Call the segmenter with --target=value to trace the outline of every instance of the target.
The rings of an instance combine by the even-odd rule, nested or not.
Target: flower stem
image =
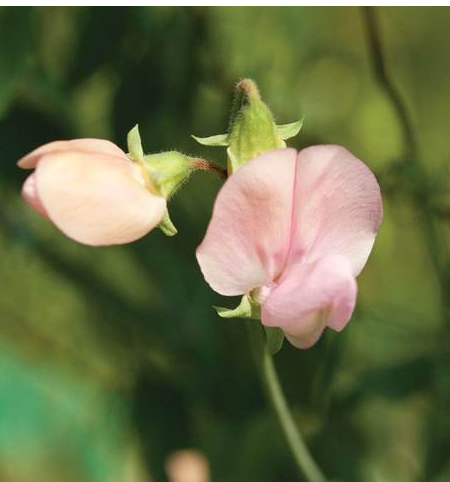
[[[192,164],[193,168],[199,170],[212,172],[218,175],[221,179],[225,180],[227,177],[227,170],[221,166],[211,161],[199,158],[194,158]]]
[[[299,431],[288,405],[281,386],[272,356],[267,349],[264,331],[259,323],[252,320],[247,322],[249,336],[254,358],[260,375],[270,401],[299,470],[308,482],[324,482],[327,480],[317,465],[309,451]]]

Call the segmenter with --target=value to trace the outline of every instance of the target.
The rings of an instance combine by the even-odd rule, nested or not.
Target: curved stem
[[[392,81],[383,52],[380,37],[379,25],[377,21],[374,7],[368,6],[363,6],[362,10],[364,17],[372,67],[378,83],[383,88],[395,111],[400,123],[407,149],[407,154],[411,154],[411,160],[414,161],[417,154],[417,147],[414,132],[403,100],[398,90]]]
[[[221,166],[211,161],[199,158],[195,158],[192,165],[195,169],[212,172],[217,174],[220,178],[225,180],[227,177],[227,170]]]
[[[441,299],[444,307],[443,316],[448,318],[449,304],[447,293],[450,287],[449,264],[450,264],[448,246],[444,243],[435,218],[435,209],[430,203],[430,197],[423,187],[427,188],[428,178],[427,173],[419,159],[418,147],[412,123],[409,117],[407,107],[393,82],[388,70],[385,56],[383,52],[379,23],[374,7],[366,6],[362,10],[369,47],[370,59],[376,80],[385,93],[397,113],[403,133],[405,142],[404,163],[408,163],[414,167],[416,172],[414,180],[416,184],[422,183],[419,189],[413,190],[413,200],[422,219],[425,240],[428,245],[431,260],[435,267],[436,272],[441,285]]]
[[[253,353],[257,367],[265,387],[269,399],[277,417],[296,463],[300,471],[308,482],[325,482],[326,479],[310,453],[299,431],[284,395],[272,357],[267,349],[264,331],[259,323],[254,321],[248,321],[247,325]]]
[[[440,287],[441,305],[441,316],[444,322],[443,327],[437,338],[435,352],[435,380],[440,380],[448,364],[449,357],[450,321],[450,300],[448,296],[450,288],[450,253],[442,235],[436,216],[437,212],[430,199],[429,189],[431,185],[427,171],[419,157],[418,148],[412,125],[406,106],[392,81],[383,52],[379,25],[374,7],[363,7],[365,26],[370,49],[370,58],[376,79],[395,109],[401,124],[406,143],[403,162],[413,167],[415,171],[413,181],[416,187],[412,192],[412,198],[421,221],[424,238],[428,248],[430,259],[433,264]],[[435,455],[438,447],[448,445],[449,438],[446,434],[437,432],[433,429],[446,417],[445,410],[441,410],[449,396],[447,386],[435,382],[431,393],[434,399],[435,409],[430,417],[431,435],[420,480],[428,481],[439,469],[439,464]]]

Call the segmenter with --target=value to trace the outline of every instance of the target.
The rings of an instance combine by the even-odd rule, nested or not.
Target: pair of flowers
[[[261,307],[261,321],[264,326],[281,328],[289,341],[297,347],[308,348],[316,342],[326,326],[340,332],[349,320],[354,309],[357,292],[356,278],[366,263],[382,218],[382,204],[378,183],[368,167],[342,147],[324,145],[310,147],[299,152],[289,148],[276,149],[255,157],[234,172],[225,182],[216,199],[211,220],[202,244],[197,248],[197,258],[205,279],[215,291],[225,296],[246,295],[250,301]],[[162,222],[167,213],[166,196],[152,182],[141,163],[135,162],[118,147],[109,141],[96,139],[79,139],[70,141],[59,141],[44,145],[22,158],[18,163],[20,167],[35,170],[23,184],[22,195],[31,206],[51,221],[67,236],[79,242],[94,246],[129,243],[143,236]]]

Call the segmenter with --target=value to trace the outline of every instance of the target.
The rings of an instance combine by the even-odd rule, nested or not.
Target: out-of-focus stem
[[[260,375],[270,401],[299,470],[308,482],[326,482],[326,479],[310,453],[301,435],[293,417],[284,395],[272,357],[267,350],[265,336],[262,328],[259,323],[253,320],[247,322],[247,326],[254,358]]]
[[[367,6],[362,8],[365,29],[368,41],[370,57],[376,79],[394,108],[397,114],[403,133],[405,143],[404,164],[412,166],[415,172],[415,178],[426,185],[427,179],[427,173],[420,161],[415,134],[404,102],[393,82],[389,73],[382,47],[379,25],[374,7]],[[414,189],[413,194],[413,200],[422,219],[425,240],[429,249],[429,253],[441,286],[441,296],[444,307],[448,302],[447,293],[450,286],[450,276],[448,272],[448,256],[447,247],[443,241],[436,223],[434,208],[430,204],[429,195],[422,189]]]
[[[366,27],[366,31],[370,53],[370,58],[373,66],[373,70],[378,82],[385,92],[395,110],[401,125],[405,142],[407,146],[406,151],[412,154],[411,160],[414,161],[417,153],[417,147],[413,129],[411,125],[407,111],[401,96],[391,79],[382,50],[379,28],[374,7],[368,6],[362,7]]]
[[[431,202],[429,193],[430,185],[428,173],[420,161],[418,149],[412,125],[403,101],[391,80],[383,53],[375,9],[371,7],[363,7],[365,27],[370,49],[370,56],[377,81],[396,110],[403,132],[406,145],[404,154],[403,165],[413,167],[409,171],[416,187],[412,190],[412,200],[417,210],[421,222],[424,239],[427,245],[430,258],[440,285],[441,307],[441,316],[445,323],[436,341],[435,356],[434,362],[436,383],[433,391],[436,407],[435,413],[431,416],[432,428],[441,423],[447,415],[447,410],[450,393],[449,386],[438,382],[446,376],[450,362],[450,347],[448,343],[450,335],[450,300],[448,296],[450,288],[450,255],[448,249],[448,245],[445,241],[437,221],[436,208]],[[423,472],[420,480],[427,481],[440,469],[435,464],[435,453],[443,445],[448,444],[448,438],[432,429],[434,436],[430,439],[428,452],[425,460]]]

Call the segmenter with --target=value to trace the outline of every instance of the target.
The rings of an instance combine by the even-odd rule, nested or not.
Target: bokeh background
[[[450,481],[450,294],[448,249],[450,236],[450,63],[449,8],[383,8],[372,11],[385,57],[385,72],[370,41],[367,18],[360,8],[95,8],[77,7],[21,8],[1,7],[0,12],[0,480],[4,482],[166,482],[165,464],[170,454],[185,447],[201,451],[209,462],[212,482],[288,482],[301,480],[256,376],[242,320],[219,320],[210,305],[234,305],[235,299],[221,299],[204,283],[193,254],[203,236],[220,180],[203,173],[196,174],[171,203],[171,215],[181,234],[171,239],[156,231],[133,245],[93,249],[72,242],[25,205],[18,194],[26,174],[14,165],[18,157],[50,140],[80,137],[105,137],[125,148],[126,132],[138,121],[147,152],[177,149],[225,163],[225,150],[196,145],[189,134],[207,136],[225,132],[234,83],[243,76],[255,78],[280,124],[304,118],[304,128],[291,145],[301,147],[320,142],[343,144],[369,165],[379,176],[386,215],[371,257],[359,280],[360,293],[355,317],[341,336],[328,332],[314,348],[302,352],[286,344],[275,360],[298,422],[318,463],[331,480],[345,482]],[[384,81],[387,75],[400,96],[400,109]]]

